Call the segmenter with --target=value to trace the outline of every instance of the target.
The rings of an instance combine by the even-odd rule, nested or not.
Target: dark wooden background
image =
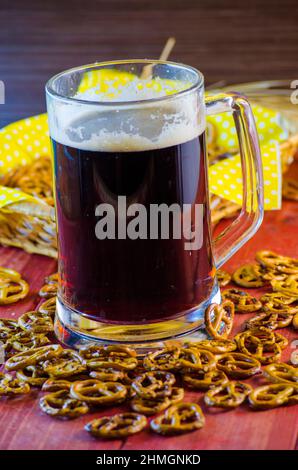
[[[49,77],[66,68],[98,61],[122,58],[157,58],[167,37],[173,34],[177,39],[177,44],[171,58],[197,67],[205,74],[207,84],[224,79],[230,83],[234,82],[278,78],[298,78],[297,54],[298,36],[298,4],[297,0],[120,0],[0,0],[0,80],[4,81],[6,88],[6,105],[0,105],[0,125],[37,113],[45,111],[44,84]]]

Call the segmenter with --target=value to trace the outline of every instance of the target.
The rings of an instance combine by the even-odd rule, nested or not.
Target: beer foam
[[[101,95],[96,92],[96,98],[99,102],[98,106],[92,104],[75,102],[69,103],[48,100],[49,124],[51,137],[61,144],[89,151],[118,152],[129,152],[151,150],[173,146],[192,140],[202,133],[205,129],[205,108],[202,97],[194,93],[183,96],[174,96],[168,100],[153,102],[145,101],[155,97],[162,91],[142,90],[142,100],[140,104],[129,104],[128,94],[132,92],[129,86],[122,96],[124,104],[104,106],[100,101]],[[77,93],[76,98],[95,101],[95,90],[89,90],[83,93]],[[141,96],[137,96],[138,101]]]

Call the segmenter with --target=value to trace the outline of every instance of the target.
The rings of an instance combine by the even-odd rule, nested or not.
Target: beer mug
[[[135,60],[99,63],[76,68],[61,73],[50,79],[46,86],[47,105],[51,140],[53,145],[59,282],[55,328],[58,339],[76,348],[87,342],[122,343],[139,347],[153,346],[167,340],[193,334],[203,326],[205,309],[213,302],[220,303],[220,293],[215,271],[236,252],[258,229],[263,217],[263,186],[261,160],[256,127],[249,103],[244,97],[233,93],[204,98],[204,79],[202,73],[191,67],[170,62]],[[239,217],[212,241],[211,231],[206,140],[206,114],[233,113],[239,142],[243,180],[243,203]]]

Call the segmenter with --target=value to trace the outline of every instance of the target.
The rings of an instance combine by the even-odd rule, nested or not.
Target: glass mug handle
[[[262,164],[257,131],[252,111],[248,101],[242,96],[238,94],[227,93],[214,96],[206,97],[206,105],[207,115],[212,115],[232,111],[239,142],[243,184],[243,199],[241,212],[235,220],[213,240],[213,252],[216,268],[220,267],[253,236],[258,229],[262,221],[264,212],[263,205],[263,183]]]

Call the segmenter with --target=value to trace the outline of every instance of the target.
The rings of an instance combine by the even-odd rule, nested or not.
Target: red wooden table
[[[98,411],[68,422],[56,420],[45,415],[40,410],[38,404],[38,391],[33,391],[29,396],[12,399],[0,399],[0,449],[146,449],[150,450],[159,449],[290,449],[297,449],[298,407],[283,407],[274,410],[253,412],[246,406],[242,406],[235,410],[226,412],[209,410],[204,406],[201,392],[186,392],[185,401],[194,401],[201,404],[206,417],[206,424],[204,428],[195,432],[176,437],[161,437],[146,430],[127,439],[105,442],[91,438],[83,428],[86,423],[96,416],[116,413],[120,408]],[[268,249],[298,258],[298,245],[297,241],[298,225],[298,203],[283,201],[283,211],[273,211],[266,213],[262,227],[254,237],[228,262],[225,268],[231,272],[239,265],[253,260],[256,250]],[[0,307],[0,316],[16,318],[20,313],[33,309],[39,301],[38,292],[43,282],[43,278],[56,270],[56,262],[49,258],[37,255],[30,255],[18,249],[0,248],[0,265],[15,269],[21,272],[24,278],[30,282],[31,292],[29,297],[18,304],[8,307]],[[289,327],[280,332],[289,339],[289,346],[283,353],[283,360],[287,361],[293,351],[293,341],[298,335]],[[236,314],[234,333],[238,332],[242,323],[250,315]],[[263,383],[260,377],[251,381],[255,386]],[[252,292],[259,297],[265,289]]]

